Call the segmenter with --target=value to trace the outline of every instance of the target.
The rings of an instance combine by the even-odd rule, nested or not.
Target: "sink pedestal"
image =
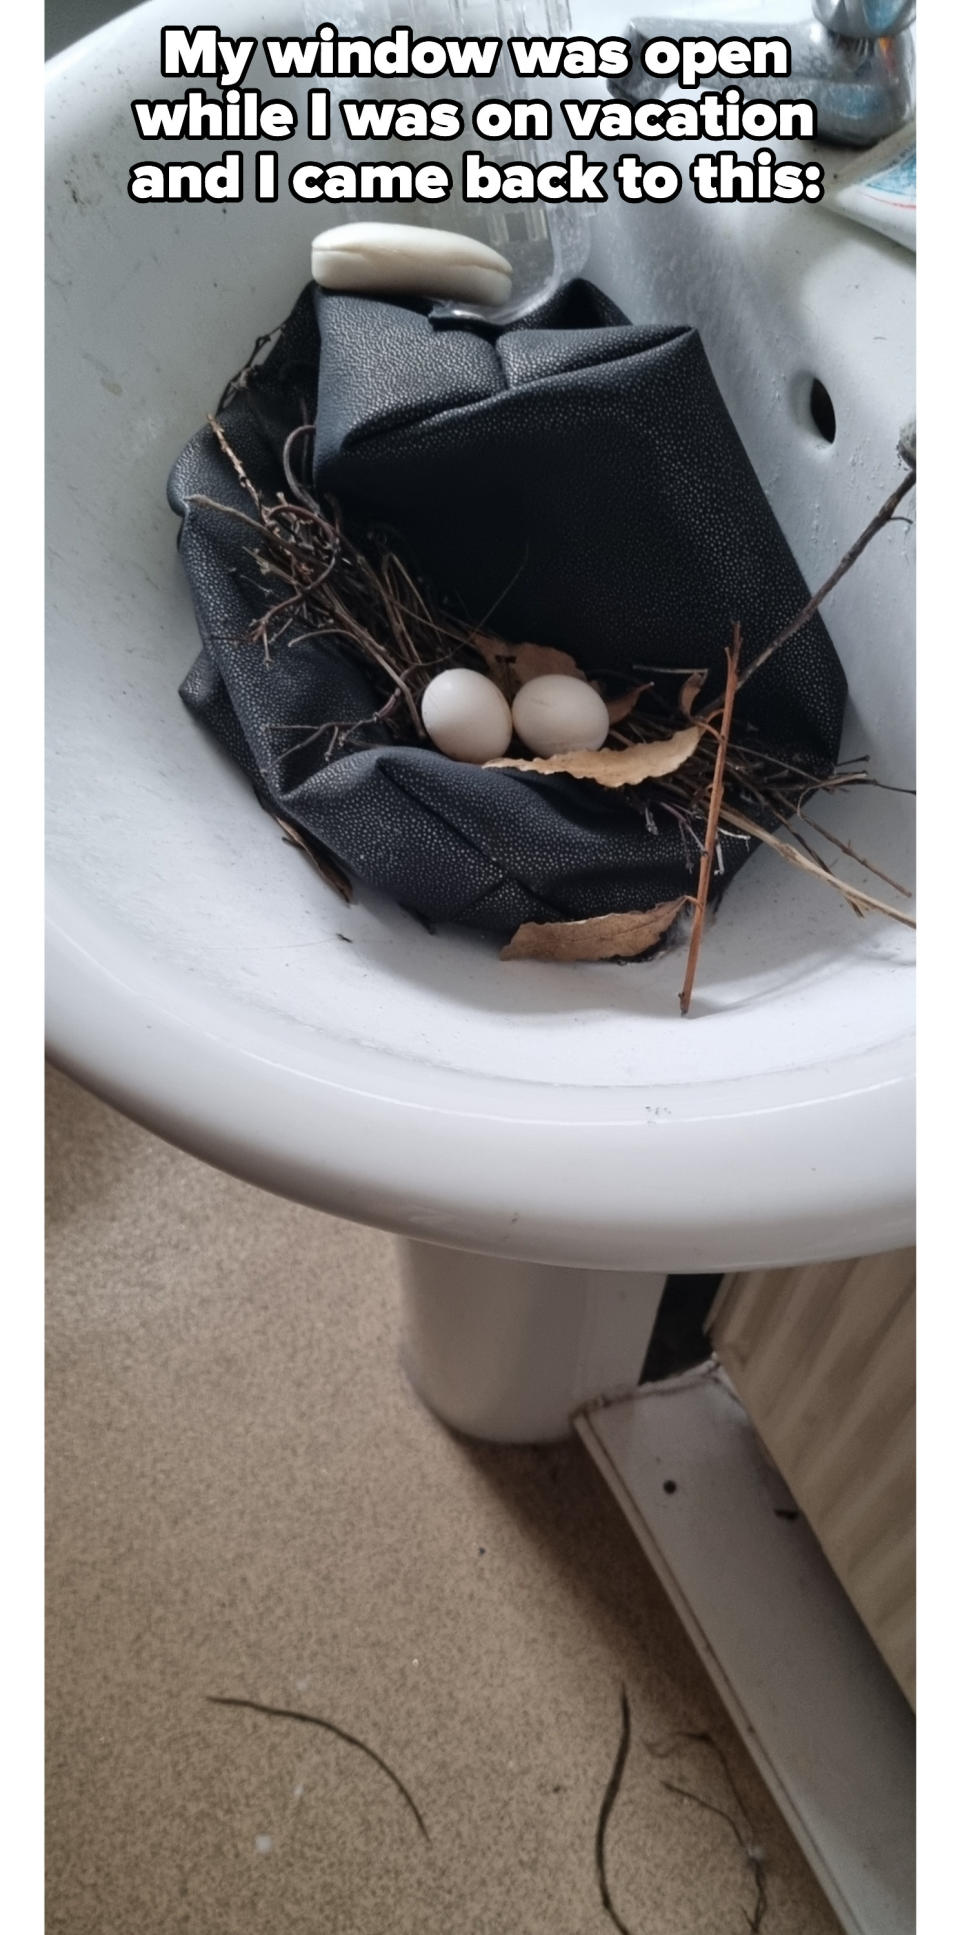
[[[402,1363],[419,1396],[443,1422],[475,1438],[498,1442],[531,1443],[557,1440],[570,1434],[572,1413],[600,1393],[633,1388],[639,1380],[664,1284],[664,1274],[559,1267],[498,1258],[410,1240],[399,1240],[403,1312]]]

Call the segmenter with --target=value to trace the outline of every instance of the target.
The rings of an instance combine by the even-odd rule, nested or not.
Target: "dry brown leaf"
[[[605,700],[611,725],[619,724],[632,713],[642,693],[651,689],[649,684],[637,686],[615,698]]]
[[[564,651],[527,642],[515,646],[493,635],[478,632],[470,641],[473,648],[483,659],[489,673],[508,699],[512,700],[520,686],[539,676],[558,674],[584,679],[585,675],[574,659]]]
[[[682,897],[642,912],[613,913],[586,919],[548,923],[527,923],[521,926],[501,953],[502,960],[543,960],[565,963],[592,961],[635,956],[646,952],[664,936],[686,904],[687,896]]]
[[[708,673],[706,668],[692,672],[684,683],[679,696],[679,709],[685,717],[691,718],[693,706],[707,679]]]
[[[518,683],[515,671],[516,649],[500,638],[482,633],[475,633],[470,640],[471,647],[483,658],[489,674],[510,701],[515,695]]]
[[[695,751],[702,733],[702,726],[693,725],[665,739],[632,745],[621,750],[577,751],[529,760],[506,758],[488,762],[488,766],[545,774],[563,774],[580,779],[589,780],[608,788],[615,789],[664,776],[678,769]]]
[[[571,655],[561,650],[530,643],[523,643],[517,648],[514,662],[516,677],[521,686],[534,678],[547,675],[562,675],[584,680],[586,676]]]

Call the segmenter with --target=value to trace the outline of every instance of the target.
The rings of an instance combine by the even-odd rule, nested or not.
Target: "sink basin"
[[[736,880],[706,935],[692,1016],[678,1018],[682,954],[630,966],[501,964],[496,942],[458,931],[434,935],[365,890],[345,907],[259,808],[246,782],[184,711],[176,690],[198,641],[163,489],[170,463],[261,333],[281,319],[306,279],[317,212],[282,195],[277,203],[134,205],[125,184],[139,150],[128,101],[179,89],[159,79],[159,35],[170,8],[150,3],[68,50],[49,66],[49,1042],[54,1059],[121,1109],[199,1155],[267,1188],[410,1237],[493,1256],[606,1270],[658,1272],[777,1265],[897,1248],[912,1239],[912,934],[878,917],[856,919],[839,896],[761,851]],[[821,581],[898,480],[897,437],[913,410],[913,259],[888,241],[811,207],[700,206],[689,190],[668,206],[609,203],[592,213],[589,273],[632,317],[695,323],[768,497],[811,584]],[[830,600],[824,614],[851,682],[846,752],[869,755],[876,778],[904,788],[912,783],[912,526],[889,526]],[[850,844],[902,880],[912,867],[912,800],[872,788],[812,809]],[[221,5],[225,33],[303,32],[299,7]],[[219,158],[219,145],[164,143],[162,160]],[[591,7],[590,32],[620,27],[620,12]],[[848,877],[869,888],[870,875],[838,854]]]

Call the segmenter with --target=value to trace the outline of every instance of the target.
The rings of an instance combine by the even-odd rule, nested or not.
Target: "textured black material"
[[[568,649],[587,672],[631,675],[636,665],[709,665],[718,692],[733,619],[741,620],[746,664],[803,605],[808,592],[721,400],[697,334],[687,327],[633,327],[590,284],[575,281],[523,325],[501,332],[446,322],[424,306],[305,290],[269,355],[219,412],[231,442],[264,496],[284,488],[280,453],[287,432],[315,415],[315,488],[396,529],[406,554],[476,624],[496,607],[491,626],[504,636]],[[376,708],[366,676],[346,649],[329,640],[279,646],[270,665],[246,639],[265,596],[249,551],[256,538],[235,520],[188,502],[194,492],[249,510],[241,485],[207,427],[186,446],[170,477],[170,504],[183,515],[181,549],[204,645],[181,693],[275,807],[331,851],[351,874],[427,917],[508,931],[522,922],[644,908],[692,889],[697,855],[649,787],[638,810],[584,783],[475,769],[416,746],[372,745],[323,765],[323,741],[295,750],[280,725],[364,720]],[[846,682],[819,615],[745,689],[736,717],[769,747],[821,773],[837,758]],[[728,879],[751,850],[743,840],[723,838],[723,878]]]

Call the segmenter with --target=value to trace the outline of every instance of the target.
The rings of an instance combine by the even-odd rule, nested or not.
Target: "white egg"
[[[603,745],[610,728],[609,714],[602,698],[586,681],[562,674],[548,674],[533,678],[521,687],[513,701],[513,721],[516,732],[527,748],[538,755],[547,757],[566,752],[597,749]]]
[[[505,698],[493,681],[482,674],[466,668],[454,668],[441,673],[432,680],[424,692],[421,708],[423,725],[437,749],[456,760],[477,764],[501,757],[506,751],[514,731],[510,708]]]

